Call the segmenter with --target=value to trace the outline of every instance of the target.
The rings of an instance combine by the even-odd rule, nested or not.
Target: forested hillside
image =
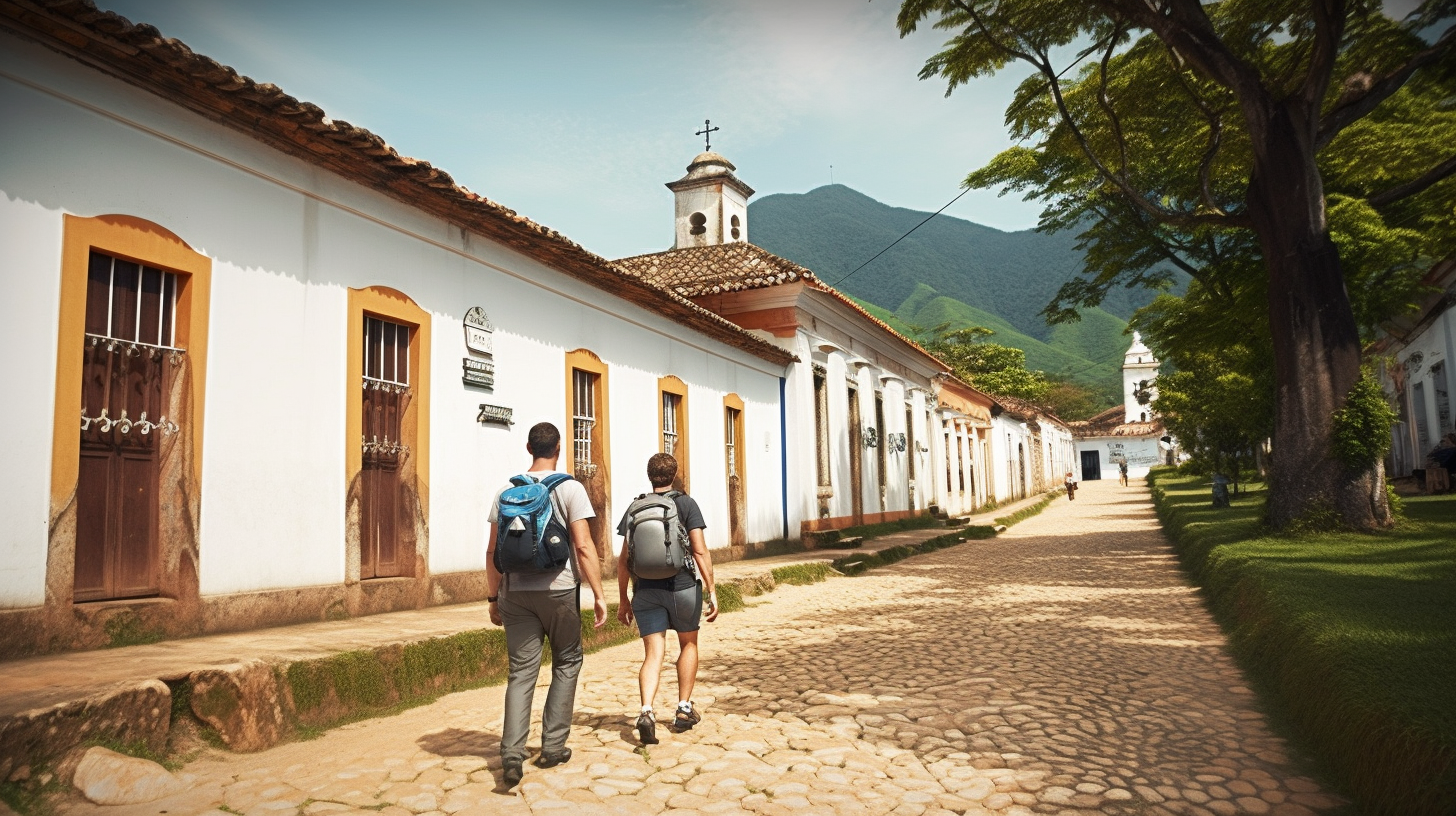
[[[1129,339],[1122,333],[1132,312],[1153,298],[1152,291],[1119,289],[1111,294],[1101,308],[1085,311],[1081,322],[1049,327],[1040,314],[1062,284],[1081,271],[1082,257],[1071,234],[1044,235],[1033,231],[1005,232],[960,219],[939,215],[864,269],[839,283],[842,278],[924,219],[929,213],[891,207],[842,185],[828,185],[803,194],[774,194],[750,204],[750,241],[803,265],[861,302],[878,307],[875,313],[903,330],[950,322],[955,329],[977,324],[997,332],[989,340],[1025,350],[1029,367],[1089,385],[1112,400],[1120,399],[1120,364]]]

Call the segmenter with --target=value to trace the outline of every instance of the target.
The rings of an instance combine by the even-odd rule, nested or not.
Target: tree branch
[[[1168,261],[1195,279],[1206,282],[1206,274],[1204,269],[1193,265],[1183,259],[1173,247],[1163,237],[1152,230],[1142,217],[1144,213],[1135,208],[1131,213],[1139,231],[1148,242]],[[1105,221],[1117,221],[1111,212],[1095,204],[1090,204],[1089,208],[1096,213]]]
[[[1328,88],[1345,28],[1346,10],[1344,0],[1316,0],[1312,5],[1315,28],[1314,40],[1307,70],[1300,88],[1299,96],[1305,108],[1310,114],[1310,123],[1317,127],[1320,107]]]
[[[1114,27],[1099,66],[1099,84],[1097,97],[1099,103],[1109,120],[1119,151],[1119,174],[1123,179],[1127,177],[1128,158],[1127,145],[1120,120],[1107,94],[1108,65],[1123,31],[1120,21],[1114,21]]]
[[[1377,106],[1403,86],[1416,71],[1445,56],[1456,42],[1456,26],[1452,26],[1431,46],[1415,54],[1403,65],[1371,83],[1366,89],[1345,95],[1321,119],[1315,142],[1316,150],[1323,148],[1343,129],[1373,111]]]
[[[1370,196],[1367,201],[1373,206],[1378,208],[1417,194],[1456,173],[1456,155],[1453,155],[1417,178]]]
[[[1193,213],[1168,210],[1150,201],[1140,192],[1134,189],[1123,175],[1113,173],[1094,152],[1090,142],[1076,122],[1062,93],[1059,76],[1050,63],[1049,57],[1040,48],[1033,48],[1031,53],[1003,42],[994,35],[980,11],[964,0],[951,0],[951,4],[960,9],[992,46],[1006,54],[1033,65],[1045,78],[1062,121],[1097,174],[1112,185],[1138,210],[1159,223],[1182,226],[1252,227],[1252,222],[1247,216],[1229,214],[1219,210],[1215,213]],[[1196,11],[1207,24],[1207,19],[1197,7],[1197,0],[1193,0]],[[1209,36],[1217,43],[1217,37],[1208,23]],[[1117,14],[1110,14],[1117,26]],[[1140,0],[1122,0],[1122,2],[1140,2]]]
[[[1190,84],[1183,72],[1174,72],[1180,86],[1203,115],[1210,128],[1209,143],[1200,163],[1199,178],[1201,199],[1206,207],[1217,212],[1226,213],[1213,197],[1211,189],[1211,167],[1221,147],[1221,139],[1223,126],[1221,114],[1211,108]]]
[[[1100,5],[1117,11],[1139,25],[1152,31],[1169,47],[1175,50],[1181,60],[1186,60],[1207,76],[1251,101],[1265,101],[1267,94],[1256,70],[1235,55],[1219,37],[1199,0],[1165,0],[1160,5],[1147,0],[1096,0]]]

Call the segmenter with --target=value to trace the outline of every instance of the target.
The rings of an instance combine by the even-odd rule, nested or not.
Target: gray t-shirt
[[[573,546],[572,555],[560,571],[552,572],[507,574],[502,576],[501,591],[536,591],[569,589],[575,587],[579,581],[575,567],[575,551]],[[566,514],[566,527],[578,520],[595,518],[596,514],[583,485],[574,478],[560,484],[553,492],[556,507]],[[503,492],[513,486],[508,482],[495,492],[487,519],[494,523],[499,516],[499,498]],[[528,471],[527,475],[540,480],[554,471]]]

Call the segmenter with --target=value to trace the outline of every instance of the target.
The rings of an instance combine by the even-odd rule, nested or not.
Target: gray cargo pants
[[[561,754],[570,731],[578,676],[583,660],[578,588],[552,591],[516,591],[501,594],[499,605],[507,641],[509,669],[501,743],[502,760],[524,761],[534,690],[539,676],[543,638],[549,638],[552,650],[552,677],[542,716],[542,754]]]

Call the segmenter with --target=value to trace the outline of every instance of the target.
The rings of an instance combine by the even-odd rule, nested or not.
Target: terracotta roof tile
[[[0,3],[0,27],[34,40],[216,122],[222,123],[266,144],[550,264],[570,276],[690,326],[708,336],[781,366],[795,360],[795,356],[673,292],[620,272],[615,266],[559,233],[457,184],[449,174],[423,160],[402,156],[380,136],[342,120],[332,120],[316,105],[298,100],[270,83],[260,83],[192,50],[178,40],[163,37],[155,26],[134,23],[113,12],[98,10],[91,0],[6,0]]]
[[[1162,421],[1156,418],[1146,422],[1125,422],[1125,406],[1115,406],[1087,420],[1067,423],[1077,438],[1102,437],[1128,437],[1153,435],[1160,436],[1164,435],[1165,431]]]
[[[619,259],[613,263],[622,272],[690,298],[708,295],[759,289],[795,282],[801,282],[840,301],[879,329],[935,363],[942,370],[949,372],[950,367],[921,346],[869,312],[835,288],[819,279],[811,270],[748,242],[734,242],[724,244],[671,250]]]

